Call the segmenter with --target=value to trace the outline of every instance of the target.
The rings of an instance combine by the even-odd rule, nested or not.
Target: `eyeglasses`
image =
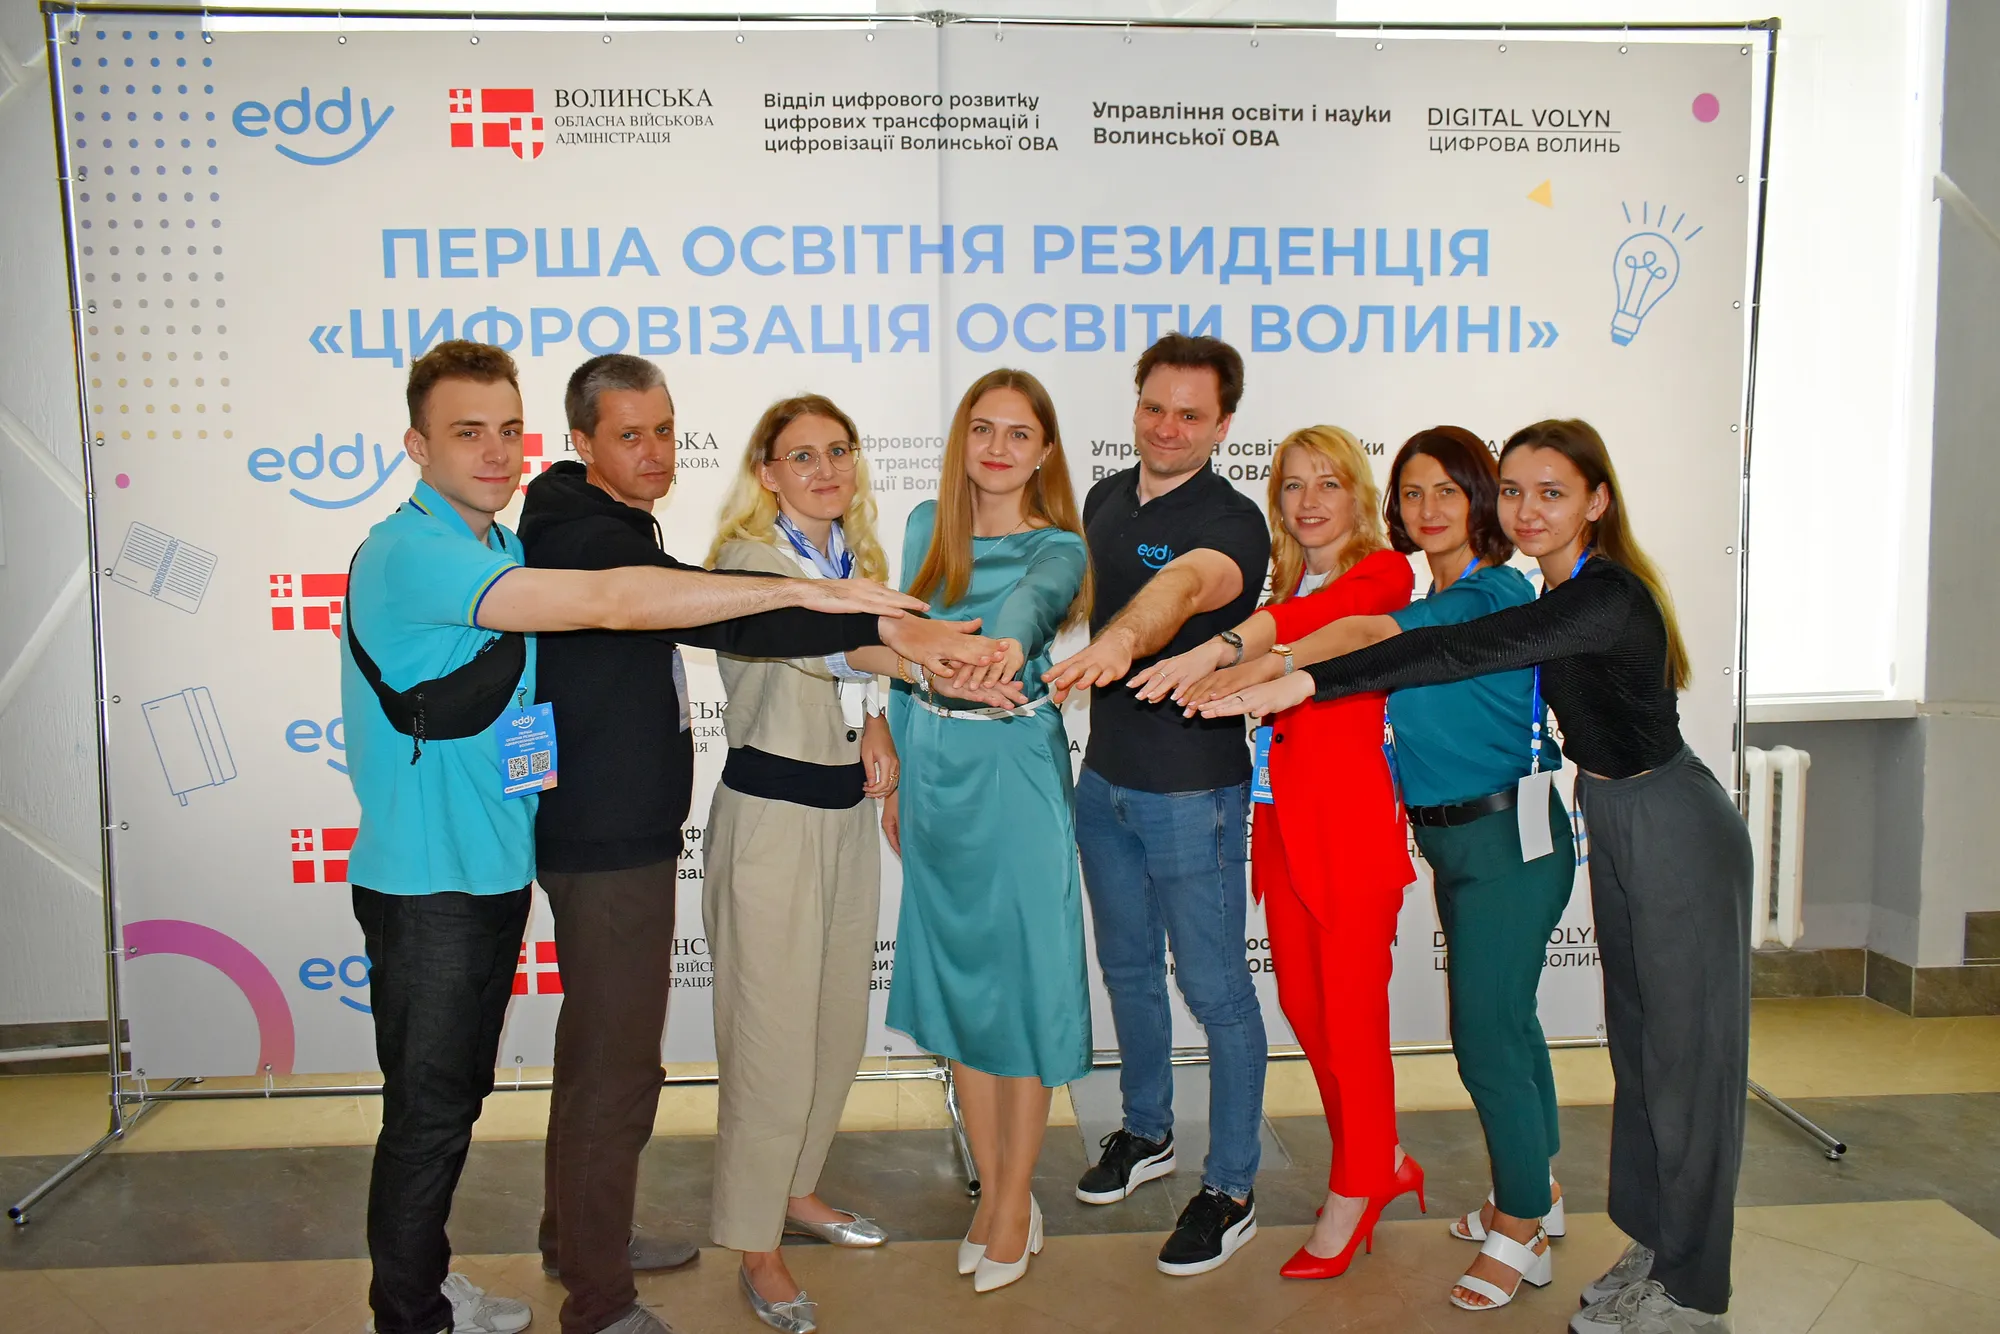
[[[783,460],[799,478],[809,478],[818,473],[823,461],[831,466],[835,473],[849,473],[853,471],[860,456],[859,447],[851,444],[834,444],[823,452],[803,448],[779,456],[772,461]]]

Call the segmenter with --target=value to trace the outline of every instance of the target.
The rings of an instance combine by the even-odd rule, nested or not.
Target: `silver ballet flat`
[[[810,1222],[787,1215],[783,1231],[789,1233],[814,1236],[834,1246],[853,1248],[867,1248],[883,1245],[887,1239],[885,1231],[872,1220],[847,1210],[837,1210],[848,1215],[848,1221],[826,1223]]]
[[[790,1301],[767,1302],[756,1290],[747,1272],[739,1268],[739,1282],[756,1316],[766,1325],[789,1334],[812,1334],[816,1329],[816,1303],[809,1300],[804,1290],[800,1290],[798,1296]]]

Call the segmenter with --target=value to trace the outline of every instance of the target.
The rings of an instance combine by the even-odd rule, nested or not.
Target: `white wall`
[[[49,97],[39,18],[30,0],[0,0],[0,293],[0,548],[0,842],[0,1025],[86,1018],[103,1013],[102,905],[97,891],[99,858],[94,697],[87,590],[82,576],[86,553],[73,358]]]
[[[1921,697],[1928,537],[1931,324],[1935,297],[1937,210],[1929,191],[1937,160],[1943,5],[1932,0],[1801,0],[1765,6],[1685,0],[1607,4],[1597,0],[1344,0],[1341,20],[1546,21],[1731,21],[1781,11],[1753,465],[1748,689],[1752,698],[1827,695]]]

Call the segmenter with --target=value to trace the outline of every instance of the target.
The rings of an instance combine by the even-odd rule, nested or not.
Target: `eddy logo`
[[[357,505],[373,496],[407,457],[400,449],[391,454],[380,442],[372,445],[372,458],[365,452],[362,432],[355,432],[351,443],[338,443],[328,450],[323,433],[316,433],[311,444],[298,446],[287,453],[269,446],[252,449],[246,464],[253,479],[261,483],[281,483],[288,478],[297,483],[314,483],[325,477],[333,483],[364,481],[363,489],[348,497],[321,497],[293,485],[288,493],[303,504],[322,509],[338,509]]]
[[[1158,570],[1162,568],[1172,560],[1174,554],[1170,545],[1164,543],[1150,546],[1142,543],[1137,546],[1137,553],[1143,564],[1149,569]]]
[[[301,87],[299,97],[278,102],[273,108],[253,99],[236,105],[231,120],[239,135],[261,139],[274,131],[293,140],[317,130],[307,146],[339,150],[316,154],[303,152],[284,143],[274,143],[277,152],[293,161],[312,166],[332,165],[353,156],[369,144],[396,109],[391,104],[376,115],[367,96],[360,99],[358,123],[351,87],[343,87],[339,96],[314,102],[310,87]]]

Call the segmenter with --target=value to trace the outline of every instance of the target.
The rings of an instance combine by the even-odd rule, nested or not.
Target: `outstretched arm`
[[[1314,664],[1291,677],[1210,701],[1200,709],[1205,717],[1280,710],[1307,697],[1330,699],[1367,691],[1390,690],[1462,680],[1495,672],[1516,670],[1601,649],[1616,639],[1639,597],[1649,596],[1640,584],[1587,574],[1563,583],[1536,601],[1459,623],[1411,629],[1351,653]],[[1313,692],[1306,696],[1300,676],[1311,680]]]
[[[1186,553],[1165,565],[1086,647],[1052,667],[1044,679],[1059,703],[1073,690],[1116,683],[1128,675],[1133,659],[1153,654],[1166,645],[1190,617],[1224,607],[1243,591],[1243,573],[1238,564],[1220,551],[1204,548]]]
[[[867,580],[814,580],[733,576],[681,569],[633,567],[605,570],[571,570],[517,567],[505,573],[490,586],[476,610],[475,622],[485,629],[528,632],[586,629],[669,630],[739,617],[784,607],[800,607],[821,612],[895,617],[928,609],[925,603]]]

